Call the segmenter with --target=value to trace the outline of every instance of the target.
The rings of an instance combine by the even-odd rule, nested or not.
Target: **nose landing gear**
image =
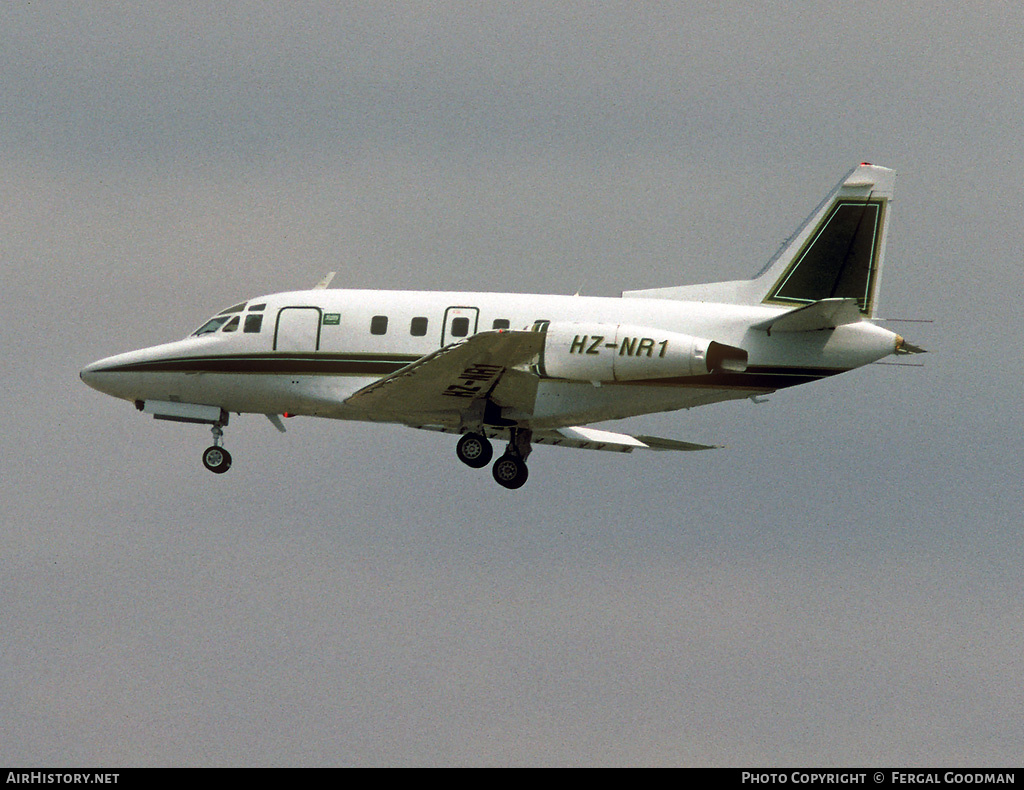
[[[211,429],[214,444],[203,452],[202,461],[205,467],[212,472],[216,474],[222,474],[228,471],[231,467],[232,459],[230,454],[222,445],[223,430],[220,423],[214,423]]]
[[[202,457],[203,465],[212,472],[218,474],[224,474],[231,466],[231,455],[222,446],[223,428],[228,425],[229,415],[227,410],[219,406],[190,403],[178,401],[140,400],[135,402],[136,409],[152,414],[155,419],[176,422],[210,425],[213,436],[213,445],[205,450]]]

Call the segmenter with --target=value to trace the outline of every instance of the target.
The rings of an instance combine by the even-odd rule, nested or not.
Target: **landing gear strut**
[[[232,460],[230,453],[222,447],[222,442],[223,432],[221,424],[214,424],[211,429],[213,436],[214,445],[205,450],[202,457],[203,464],[207,469],[216,474],[222,474],[228,471],[231,466]]]

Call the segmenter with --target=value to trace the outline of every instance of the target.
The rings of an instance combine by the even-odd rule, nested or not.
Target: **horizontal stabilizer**
[[[906,355],[927,353],[927,350],[921,347],[909,343],[903,338],[898,336],[896,346],[896,355]]]
[[[773,332],[801,332],[831,329],[846,324],[858,323],[863,318],[856,299],[850,298],[826,298],[794,309],[757,324],[752,328]]]

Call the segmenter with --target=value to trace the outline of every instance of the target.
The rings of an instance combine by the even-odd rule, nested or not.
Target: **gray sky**
[[[1017,765],[1024,736],[1024,611],[1020,393],[1024,12],[1017,2],[943,3],[888,1],[851,3],[212,3],[9,3],[0,8],[0,244],[4,332],[0,571],[0,764],[29,765]],[[647,432],[728,446],[714,453],[617,455],[538,448],[527,487],[511,493],[454,459],[453,438],[396,428],[295,419],[283,437],[262,417],[233,418],[226,437],[236,465],[221,478],[200,466],[207,429],[155,422],[81,385],[77,371],[99,357],[182,337],[224,306],[261,293],[306,287],[336,269],[335,286],[618,294],[620,290],[751,276],[850,166],[865,159],[900,172],[881,303],[885,316],[936,320],[898,326],[929,353],[925,368],[873,367],[771,396],[769,404],[729,403],[630,422]]]

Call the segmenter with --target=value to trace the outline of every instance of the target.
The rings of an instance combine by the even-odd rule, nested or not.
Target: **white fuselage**
[[[595,382],[540,378],[529,417],[533,427],[559,427],[676,409],[767,392],[825,377],[873,362],[894,352],[898,336],[865,320],[825,331],[768,333],[753,326],[786,311],[782,308],[654,299],[450,292],[425,292],[317,289],[274,294],[249,300],[212,332],[100,360],[81,371],[83,380],[97,390],[131,401],[175,401],[218,406],[229,412],[321,416],[342,419],[379,420],[414,423],[399,416],[370,413],[346,405],[345,399],[368,384],[460,339],[494,329],[522,330],[554,322],[645,327],[707,339],[745,350],[749,354],[745,371],[625,382]]]
[[[629,453],[636,449],[686,452],[713,449],[712,445],[592,428],[588,424],[748,397],[833,376],[894,354],[922,351],[874,324],[895,172],[863,162],[850,170],[754,279],[623,292],[620,298],[465,292],[423,292],[327,289],[331,274],[311,290],[271,294],[223,310],[186,339],[101,360],[83,369],[81,378],[95,389],[130,401],[153,418],[210,425],[214,444],[203,452],[203,465],[218,475],[230,469],[233,459],[222,443],[230,412],[264,414],[282,431],[281,414],[393,423],[460,435],[454,453],[465,465],[479,470],[493,460],[492,439],[508,443],[491,468],[495,482],[508,489],[521,488],[528,476],[526,460],[534,443]]]

